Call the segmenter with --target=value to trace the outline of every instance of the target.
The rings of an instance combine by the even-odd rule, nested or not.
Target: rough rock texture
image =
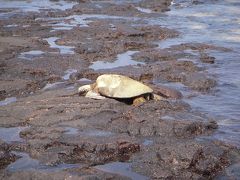
[[[208,136],[215,132],[218,126],[215,120],[199,112],[193,111],[184,99],[196,93],[207,93],[213,89],[217,83],[214,77],[210,76],[201,65],[215,62],[215,59],[208,54],[208,50],[212,50],[224,52],[230,50],[222,47],[218,47],[202,43],[186,43],[163,49],[156,44],[156,42],[175,37],[179,34],[176,30],[171,30],[160,26],[148,25],[144,19],[154,16],[158,16],[163,12],[169,10],[170,0],[159,1],[155,0],[129,1],[92,1],[82,0],[66,11],[47,9],[36,12],[18,12],[9,17],[0,21],[0,128],[24,126],[26,128],[20,132],[21,141],[7,141],[8,134],[1,135],[0,148],[0,179],[127,179],[132,172],[144,178],[159,179],[210,179],[216,177],[235,177],[230,173],[238,168],[235,164],[239,159],[239,151],[231,146],[203,138]],[[138,107],[134,107],[114,99],[96,100],[80,97],[76,94],[78,86],[94,82],[98,76],[105,73],[121,74],[143,82],[152,87],[156,93],[166,97],[164,101],[149,101]],[[90,69],[90,65],[97,61],[115,62],[119,55],[129,51],[135,51],[131,58],[140,64],[117,67],[110,69]],[[104,165],[113,162],[121,162],[127,173],[118,173],[112,169],[99,170],[96,165]],[[167,85],[178,82],[189,92],[188,96],[179,90]],[[151,9],[150,13],[141,12],[137,7]],[[59,37],[53,43],[55,47],[47,42],[54,37]],[[17,102],[8,102],[10,97],[17,97]],[[11,9],[0,9],[0,13],[14,11]],[[39,54],[25,54],[37,50],[43,52]],[[9,135],[18,135],[17,131]],[[8,27],[14,23],[18,26]],[[125,166],[128,162],[131,168]],[[67,26],[62,27],[63,22]]]

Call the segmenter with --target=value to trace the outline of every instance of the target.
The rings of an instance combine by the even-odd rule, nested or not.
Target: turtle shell
[[[100,76],[99,76],[96,81],[96,86],[97,90],[99,93],[100,94],[107,97],[118,98],[130,98],[142,95],[143,94],[151,93],[154,91],[149,87],[147,86],[142,83],[125,76],[113,74],[105,74]]]

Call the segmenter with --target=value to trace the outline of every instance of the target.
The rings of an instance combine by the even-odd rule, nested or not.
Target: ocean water
[[[197,1],[200,3],[192,3],[192,1],[174,0],[172,3],[171,10],[165,13],[161,17],[146,19],[151,24],[159,25],[178,30],[180,34],[179,38],[168,39],[159,43],[159,48],[169,48],[174,45],[178,45],[184,43],[202,43],[214,45],[231,49],[231,51],[224,52],[220,51],[208,51],[209,55],[216,58],[214,65],[206,65],[206,71],[217,79],[217,85],[213,92],[206,94],[199,94],[195,97],[184,99],[195,109],[203,112],[217,120],[220,128],[213,136],[213,138],[219,139],[238,146],[240,148],[240,101],[240,49],[240,1],[236,0],[232,0],[210,1],[212,0]],[[181,91],[187,91],[184,87],[180,86],[176,83],[176,87]]]

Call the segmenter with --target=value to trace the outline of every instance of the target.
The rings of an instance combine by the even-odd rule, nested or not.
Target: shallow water
[[[88,136],[97,137],[108,137],[113,135],[114,133],[108,131],[96,130],[86,130],[88,131],[84,131],[80,132],[80,134]]]
[[[57,46],[56,41],[61,38],[55,37],[51,37],[49,38],[43,39],[47,41],[51,48],[54,48],[59,49],[61,55],[62,54],[74,54],[74,50],[72,49],[75,47],[70,46],[58,45]]]
[[[16,102],[17,100],[17,98],[15,97],[9,97],[11,98],[7,98],[4,100],[0,101],[0,106],[4,106],[9,104],[12,103]]]
[[[80,131],[76,128],[70,127],[66,127],[64,128],[65,130],[64,134],[70,135],[74,135],[78,134],[78,131]]]
[[[122,20],[120,19],[131,20],[137,20],[140,18],[125,17],[121,16],[117,16],[98,14],[82,14],[80,15],[73,15],[65,17],[51,18],[38,18],[36,19],[37,21],[42,20],[40,21],[45,21],[50,25],[52,26],[53,30],[53,31],[60,30],[70,30],[74,27],[87,27],[90,25],[88,24],[94,21],[94,20],[103,19],[117,19]],[[143,9],[142,10],[143,12]]]
[[[69,69],[64,72],[65,73],[63,77],[61,77],[65,80],[69,80],[69,79],[72,74],[77,72],[77,70],[75,69]]]
[[[74,2],[59,0],[60,1],[42,0],[40,4],[39,1],[31,0],[32,1],[28,1],[20,0],[22,1],[12,0],[0,0],[1,8],[4,9],[9,9],[9,8],[13,9],[13,8],[20,11],[31,12],[40,12],[40,10],[49,9],[50,6],[52,9],[63,10],[69,9],[73,7],[73,6],[78,3],[72,3]]]
[[[66,86],[65,82],[55,82],[53,83],[48,83],[41,89],[44,91],[57,89],[61,88],[65,88]]]
[[[145,139],[142,144],[145,146],[149,146],[153,144],[155,142],[153,140]]]
[[[96,137],[108,137],[114,135],[114,133],[107,131],[100,130],[94,129],[92,130],[80,131],[76,128],[70,127],[65,127],[65,131],[64,134],[71,135],[77,135],[77,134],[85,136]]]
[[[137,10],[144,13],[152,13],[152,10],[144,8],[138,7],[136,7]]]
[[[82,78],[77,81],[81,82],[91,82],[91,80],[86,78]]]
[[[8,143],[15,142],[22,142],[25,140],[23,139],[19,136],[19,134],[20,132],[27,128],[28,127],[24,127],[18,126],[20,127],[12,127],[10,128],[0,127],[0,139]]]
[[[18,27],[18,25],[16,24],[12,24],[4,26],[5,27],[10,28],[14,27]]]
[[[204,112],[218,121],[219,129],[211,138],[219,139],[236,145],[240,148],[240,94],[239,96],[240,89],[240,63],[239,59],[240,45],[240,4],[238,0],[231,0],[213,1],[207,0],[200,4],[196,5],[190,3],[193,1],[174,0],[170,11],[162,14],[162,16],[145,19],[149,24],[165,26],[169,28],[175,29],[181,32],[180,37],[163,41],[159,43],[159,48],[170,48],[171,46],[189,42],[202,43],[206,43],[229,48],[234,51],[227,52],[209,51],[210,55],[216,58],[215,64],[211,65],[207,65],[208,72],[216,76],[218,81],[218,84],[213,93],[207,94],[191,93],[189,89],[179,83],[167,83],[167,85],[177,88],[184,94],[186,102],[190,103],[194,109]],[[58,10],[64,10],[72,7],[75,3],[68,1],[53,1],[45,0],[40,3],[36,1],[10,1],[0,0],[0,9],[5,8],[15,8],[7,13],[1,13],[0,18],[7,18],[11,15],[20,11],[27,12],[31,11],[38,12],[50,8]],[[76,15],[67,17],[46,19],[47,22],[52,26],[53,30],[70,30],[74,27],[86,27],[95,19],[106,19],[110,18],[121,19],[130,19],[127,17],[122,17],[96,14],[94,15]],[[13,171],[28,169],[60,170],[66,168],[79,167],[80,165],[63,164],[53,167],[41,165],[38,161],[31,158],[28,154],[15,152],[23,157],[8,166],[8,170]],[[114,68],[122,66],[143,64],[132,60],[131,56],[135,51],[128,51],[125,53],[118,55],[116,60],[111,63],[100,61],[94,63],[89,67],[95,70]],[[117,173],[135,179],[147,179],[147,178],[131,171],[131,163],[124,163],[116,162],[98,166],[96,168],[113,173]],[[21,127],[13,128],[0,128],[0,138],[6,142],[23,141],[19,136],[20,131],[22,131]],[[51,47],[59,49],[60,54],[74,54],[74,47],[57,45],[56,41],[59,37],[52,37],[46,39]],[[66,128],[66,134],[74,135],[80,133],[86,135],[104,137],[113,135],[109,132],[101,131],[93,131],[81,132],[74,128]],[[42,54],[39,52],[30,52],[21,53],[20,58],[32,59]],[[67,86],[62,82],[59,82],[51,84],[47,84],[43,89],[48,90]],[[16,98],[12,97],[0,102],[0,106],[15,102]],[[239,172],[239,163],[229,168],[229,174]],[[70,70],[65,72],[63,79],[68,80],[70,76],[76,70]],[[146,139],[143,143],[144,147],[153,144],[152,140]],[[144,13],[152,13],[150,10],[137,7],[135,8]],[[198,52],[186,49],[186,53],[191,53],[193,58]],[[12,28],[19,25],[9,24],[5,28]],[[164,116],[167,121],[175,118],[168,116]],[[110,27],[115,29],[114,25]],[[85,81],[88,79],[81,79]]]
[[[240,147],[240,117],[240,79],[239,81],[240,73],[240,63],[239,59],[240,45],[240,4],[237,0],[209,1],[203,1],[203,3],[197,4],[192,4],[191,1],[186,1],[176,0],[172,2],[171,11],[165,13],[166,16],[162,16],[157,18],[151,18],[146,20],[151,24],[157,24],[180,31],[181,33],[180,37],[172,39],[168,39],[159,43],[159,49],[169,48],[174,45],[178,45],[184,43],[204,43],[233,49],[229,52],[209,51],[210,56],[216,57],[215,64],[211,65],[207,65],[207,71],[217,77],[218,84],[213,93],[207,94],[198,94],[190,98],[185,99],[194,109],[202,111],[215,118],[220,126],[219,130],[213,137],[236,145]],[[189,90],[182,86],[176,85],[176,87],[186,95],[189,94]],[[193,55],[198,52],[191,52]]]
[[[66,163],[56,165],[54,166],[50,166],[42,164],[37,160],[32,158],[26,153],[20,152],[16,152],[14,151],[13,153],[18,156],[20,156],[20,158],[14,162],[7,166],[6,170],[13,172],[24,170],[38,170],[46,172],[57,172],[65,169],[69,169],[74,168],[81,167],[81,164],[64,164]]]
[[[49,25],[51,25],[53,29],[53,31],[60,30],[70,30],[74,28],[75,27],[88,27],[88,24],[93,21],[89,20],[87,20],[87,16],[81,15],[75,15],[71,16],[58,18],[52,18],[36,19],[39,20],[47,21]]]
[[[134,61],[131,56],[138,51],[127,51],[127,52],[120,54],[119,54],[114,62],[97,61],[93,63],[93,64],[88,67],[95,70],[104,69],[109,69],[125,66],[132,65],[136,65],[145,64],[141,62]]]
[[[44,54],[44,52],[39,50],[34,50],[30,51],[21,53],[18,57],[19,58],[27,60],[34,60],[34,58],[38,57],[43,54]]]
[[[33,0],[28,1],[26,0],[20,0],[22,1],[16,0],[0,0],[0,9],[8,9],[8,12],[4,13],[0,13],[0,19],[6,19],[20,12],[32,12],[39,13],[44,10],[50,9],[57,10],[61,10],[63,11],[71,8],[76,4],[78,3],[74,2],[61,0],[57,1],[45,0],[41,0],[41,4],[39,1]]]
[[[131,163],[115,162],[112,163],[110,163],[102,165],[95,166],[95,168],[100,170],[112,173],[117,174],[130,178],[134,180],[145,180],[150,179],[144,176],[139,174],[132,171],[131,170]]]

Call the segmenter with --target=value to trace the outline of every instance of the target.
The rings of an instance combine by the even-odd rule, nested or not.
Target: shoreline
[[[183,43],[171,46],[161,47],[161,43],[169,39],[181,38],[181,33],[177,30],[146,23],[146,19],[159,16],[164,16],[164,12],[168,11],[172,1],[168,0],[162,2],[145,0],[137,2],[119,3],[103,1],[90,2],[86,1],[75,2],[61,2],[70,8],[63,11],[56,9],[38,9],[41,13],[24,11],[16,14],[6,19],[1,19],[0,28],[1,35],[0,40],[0,126],[5,133],[0,134],[0,179],[28,179],[41,176],[47,179],[56,178],[61,179],[70,178],[131,179],[178,178],[182,179],[217,178],[237,178],[233,171],[238,168],[240,157],[238,148],[228,143],[205,137],[211,137],[219,127],[217,121],[203,112],[192,108],[185,100],[203,94],[211,93],[218,84],[218,79],[211,74],[207,72],[208,68],[218,60],[209,51],[226,52],[231,52],[232,49],[200,42]],[[112,99],[95,100],[73,95],[79,86],[95,81],[98,76],[107,73],[121,74],[154,86],[156,89],[165,86],[169,87],[167,93],[171,95],[171,88],[177,93],[183,93],[183,98],[176,99],[172,97],[160,102],[149,101],[138,107],[134,107]],[[175,86],[170,87],[171,83],[181,84],[182,88],[186,90],[186,94]],[[1,12],[12,12],[12,9],[5,9]],[[12,134],[15,138],[11,139]]]

